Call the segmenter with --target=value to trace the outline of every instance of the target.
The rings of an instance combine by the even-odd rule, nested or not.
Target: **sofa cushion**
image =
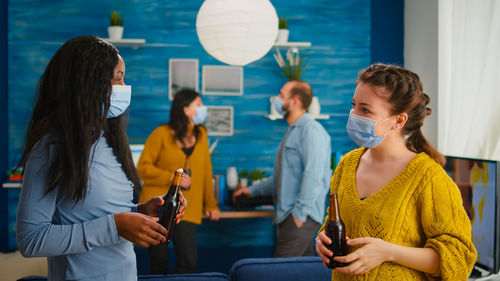
[[[230,276],[232,281],[277,281],[281,280],[294,281],[312,280],[319,281],[331,281],[331,269],[324,267],[320,257],[295,257],[293,258],[259,258],[243,259],[236,262],[231,269]]]
[[[137,280],[158,281],[214,281],[229,281],[229,277],[226,274],[214,272],[207,273],[203,273],[183,274],[175,274],[164,276],[166,275],[139,275]]]
[[[217,281],[229,281],[229,277],[225,274],[221,273],[217,273],[200,273],[190,274],[168,275],[139,275],[137,280],[158,281]],[[46,281],[47,277],[34,276],[30,276],[17,280],[20,281]]]

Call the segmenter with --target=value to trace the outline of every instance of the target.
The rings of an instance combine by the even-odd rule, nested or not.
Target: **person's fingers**
[[[363,238],[346,239],[347,244],[352,246],[357,245],[363,245],[368,243],[371,242],[371,238],[369,237],[361,237]]]
[[[351,253],[345,256],[337,256],[333,259],[336,261],[346,263],[350,263],[354,261],[359,259],[360,258],[359,249],[358,250]]]
[[[148,223],[145,224],[146,229],[151,229],[156,232],[161,234],[166,235],[167,233],[167,229],[164,228],[161,224],[157,223],[158,219],[157,217],[154,217],[152,222]]]
[[[163,231],[164,228],[160,225],[159,224],[155,224],[153,225],[147,225],[145,226],[140,234],[141,239],[150,244],[151,245],[160,244],[156,241],[162,242],[166,241],[165,240],[165,235],[167,234],[167,230],[166,229]]]
[[[355,274],[356,271],[362,266],[361,262],[357,261],[355,261],[347,266],[341,267],[337,267],[335,270],[335,271],[347,274]]]
[[[321,252],[324,256],[325,255],[328,260],[333,256],[333,252],[327,248],[325,244],[321,242],[320,244],[319,242],[318,249],[319,247],[319,252],[317,253]]]
[[[160,196],[158,196],[154,198],[155,200],[155,205],[160,206],[162,206],[164,203],[164,199]]]
[[[329,245],[332,243],[332,240],[327,236],[325,231],[321,231],[323,232],[320,232],[318,236],[324,244]]]
[[[321,239],[320,241],[319,238],[316,238],[316,251],[322,260],[322,261],[325,266],[329,263],[329,258],[324,254],[320,248],[320,245],[322,245]]]

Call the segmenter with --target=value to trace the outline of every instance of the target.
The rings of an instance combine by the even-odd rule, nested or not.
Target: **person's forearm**
[[[407,247],[394,244],[391,244],[388,254],[389,261],[397,263],[404,266],[428,273],[436,273],[439,267],[440,259],[439,255],[434,249],[430,248],[423,248]]]

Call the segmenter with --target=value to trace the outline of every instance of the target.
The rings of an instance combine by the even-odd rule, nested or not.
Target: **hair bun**
[[[430,97],[426,94],[422,92],[424,101],[424,104],[427,105],[430,103]]]

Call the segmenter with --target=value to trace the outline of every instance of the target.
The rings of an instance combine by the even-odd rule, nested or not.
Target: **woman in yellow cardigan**
[[[201,124],[206,120],[207,110],[203,104],[199,94],[191,90],[182,90],[175,94],[170,111],[170,119],[168,125],[162,125],[155,129],[148,138],[138,163],[138,172],[145,183],[138,202],[145,202],[156,196],[163,195],[168,191],[174,171],[180,167],[190,171],[191,176],[183,176],[182,183],[183,194],[189,203],[189,207],[184,213],[183,219],[175,228],[172,235],[172,239],[176,252],[177,264],[172,273],[190,273],[196,268],[197,258],[196,225],[201,223],[203,214],[212,220],[219,220],[220,214],[214,194],[212,167],[208,146],[207,130]],[[150,258],[151,274],[165,274],[168,267],[168,247],[164,244],[148,248]]]
[[[340,214],[346,228],[350,253],[345,256],[334,257],[336,261],[348,264],[332,271],[332,281],[350,280],[467,280],[477,257],[471,235],[471,225],[463,206],[459,190],[443,169],[445,159],[424,137],[421,130],[424,118],[432,112],[427,106],[430,100],[423,92],[422,84],[415,73],[397,66],[375,64],[362,71],[359,75],[347,127],[348,136],[361,147],[345,155],[337,167],[331,182],[331,192],[338,194]],[[316,240],[316,249],[326,265],[333,253],[325,247],[332,242],[325,234],[324,223]]]

